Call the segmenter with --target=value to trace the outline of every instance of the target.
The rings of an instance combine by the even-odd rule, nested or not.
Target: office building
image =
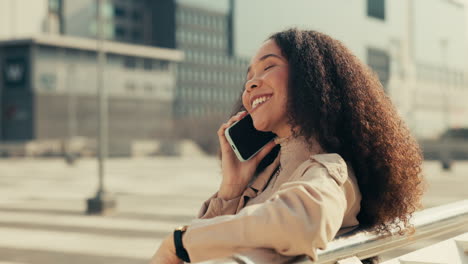
[[[197,117],[208,114],[230,113],[232,104],[239,95],[248,61],[244,59],[233,56],[232,47],[232,31],[230,27],[232,19],[229,12],[224,12],[172,0],[149,1],[145,0],[128,1],[124,0],[107,0],[104,9],[106,39],[110,40],[162,47],[180,49],[186,53],[186,59],[179,64],[177,75],[177,90],[174,108],[177,117]],[[67,3],[66,28],[66,34],[90,37],[95,35],[95,11],[93,0],[85,0],[78,3]]]
[[[87,39],[57,36],[38,36],[31,38],[0,41],[0,62],[1,68],[0,87],[2,116],[0,134],[1,141],[14,141],[19,142],[35,140],[58,139],[65,139],[78,136],[96,139],[98,123],[97,92],[97,62],[96,41]],[[164,138],[173,135],[173,118],[172,109],[176,85],[175,64],[183,59],[183,53],[177,50],[111,42],[105,42],[106,62],[104,69],[104,86],[108,95],[109,113],[109,138],[111,155],[129,155],[133,140]]]

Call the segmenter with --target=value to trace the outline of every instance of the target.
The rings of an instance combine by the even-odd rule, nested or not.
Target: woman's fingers
[[[224,132],[229,125],[228,123],[223,123],[218,130],[217,133],[219,137],[224,137]]]
[[[246,115],[246,111],[242,111],[240,112],[239,112],[235,115],[230,118],[227,122],[222,124],[219,129],[217,133],[219,137],[224,137],[224,131],[230,126],[234,123],[240,120],[241,119]]]
[[[227,123],[230,125],[231,125],[236,122],[240,120],[246,115],[246,111],[241,111],[239,112],[235,115],[230,118]]]
[[[241,111],[237,113],[237,114],[240,118],[241,119],[247,115],[248,115],[248,112],[246,111]]]
[[[222,124],[218,130],[217,133],[219,140],[221,148],[221,151],[224,152],[230,149],[230,147],[225,136],[225,130],[229,127],[234,123],[238,121],[245,116],[246,112],[247,111],[243,111],[239,112],[230,118],[227,122]]]

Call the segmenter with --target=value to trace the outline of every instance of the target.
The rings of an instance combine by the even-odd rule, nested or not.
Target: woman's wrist
[[[244,184],[226,184],[222,183],[219,189],[218,194],[218,198],[220,198],[224,200],[230,200],[239,197],[244,191],[246,187]]]

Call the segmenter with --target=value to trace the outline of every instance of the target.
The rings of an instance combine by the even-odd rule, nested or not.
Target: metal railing
[[[423,210],[415,213],[411,222],[416,230],[410,234],[399,235],[396,231],[394,234],[380,235],[362,230],[356,230],[344,236],[339,237],[327,244],[327,250],[318,250],[318,261],[312,261],[306,257],[301,257],[291,258],[286,263],[305,264],[334,264],[339,260],[352,257],[356,257],[361,260],[380,255],[387,252],[418,242],[434,237],[442,236],[462,229],[468,226],[468,200],[460,201],[444,205]],[[273,256],[274,252],[272,250],[260,249],[255,249],[229,258],[205,262],[207,264],[224,263],[263,264],[275,262],[273,259],[280,260],[278,256]],[[277,263],[285,263],[286,259],[283,259]]]

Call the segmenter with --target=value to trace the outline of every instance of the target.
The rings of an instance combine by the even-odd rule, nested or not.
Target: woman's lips
[[[267,99],[271,98],[273,94],[271,93],[263,93],[265,94],[260,94],[253,96],[250,100],[250,105],[253,109],[255,107],[253,107],[257,101],[257,104],[260,101],[265,101],[265,99]]]
[[[271,95],[269,98],[261,103],[257,104],[253,109],[252,107],[251,114],[254,112],[269,101],[271,99]]]
[[[255,96],[251,99],[250,105],[251,104],[252,109],[253,109],[271,99],[272,95],[273,94],[263,94]]]

